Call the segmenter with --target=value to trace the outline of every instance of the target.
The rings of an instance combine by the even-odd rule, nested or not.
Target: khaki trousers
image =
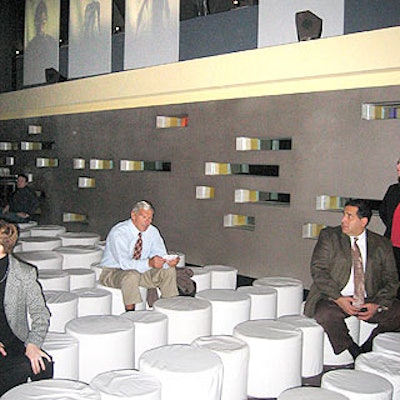
[[[176,279],[176,272],[175,268],[162,269],[152,268],[144,273],[140,273],[135,270],[125,270],[114,268],[102,267],[102,271],[99,280],[102,285],[115,288],[121,288],[123,299],[125,305],[137,304],[143,301],[140,294],[139,287],[140,286],[147,288],[159,288],[161,292],[161,297],[165,298],[177,296],[178,294]]]

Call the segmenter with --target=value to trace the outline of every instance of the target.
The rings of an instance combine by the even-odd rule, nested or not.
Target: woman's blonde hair
[[[18,239],[18,230],[16,226],[16,225],[7,222],[3,220],[0,220],[0,245],[2,245],[6,253],[11,253],[13,248],[15,245]]]

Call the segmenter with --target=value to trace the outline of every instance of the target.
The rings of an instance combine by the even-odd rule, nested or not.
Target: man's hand
[[[9,205],[7,205],[2,209],[2,213],[5,214],[9,212]]]
[[[24,212],[19,212],[18,211],[17,216],[23,218],[28,218],[29,216],[30,215]]]
[[[367,303],[362,305],[362,309],[366,308],[366,311],[360,311],[360,309],[357,313],[357,318],[360,320],[366,321],[373,317],[373,316],[377,311],[380,305],[372,303]]]
[[[6,352],[4,344],[1,341],[0,343],[0,353],[3,357],[7,356],[7,352]]]
[[[360,310],[356,307],[352,305],[353,299],[352,297],[343,296],[335,300],[333,300],[343,311],[349,315],[357,315],[359,311]]]
[[[179,262],[180,261],[180,257],[179,256],[171,260],[168,260],[166,261],[170,268],[171,267],[176,267],[176,266]]]
[[[149,266],[153,268],[157,268],[161,269],[166,261],[165,259],[159,256],[155,256],[151,258],[150,258],[148,262]]]
[[[50,362],[51,362],[51,358],[37,346],[31,343],[29,343],[26,347],[26,351],[25,353],[26,357],[30,360],[32,371],[36,374],[40,373],[40,372],[45,370],[45,365],[43,359],[44,358],[45,358]]]

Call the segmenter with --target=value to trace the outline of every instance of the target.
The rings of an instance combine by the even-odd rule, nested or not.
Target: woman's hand
[[[7,356],[7,352],[6,352],[4,344],[1,341],[0,343],[0,353],[3,357]]]
[[[51,358],[37,346],[31,343],[29,343],[26,347],[26,351],[25,353],[26,357],[30,360],[32,371],[36,374],[40,373],[40,372],[45,370],[45,365],[43,359],[44,358],[51,362]]]

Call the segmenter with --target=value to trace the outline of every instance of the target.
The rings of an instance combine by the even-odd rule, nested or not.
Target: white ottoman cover
[[[77,296],[78,300],[78,317],[81,317],[93,315],[110,315],[111,313],[112,298],[111,293],[105,290],[98,288],[85,288],[81,289],[77,289],[72,292]]]
[[[18,252],[18,258],[25,262],[26,262],[35,266],[40,270],[49,269],[62,269],[62,264],[63,260],[62,256],[58,253],[52,250],[50,251],[42,251]]]
[[[190,270],[192,270],[194,275],[190,278],[196,283],[196,292],[199,292],[203,290],[211,289],[211,271],[202,267],[189,267]]]
[[[63,256],[63,262],[62,269],[77,268],[86,268],[90,269],[92,264],[99,263],[102,257],[103,251],[102,249],[96,246],[85,246],[77,245],[73,246],[62,246],[53,250]]]
[[[66,228],[64,226],[56,225],[38,225],[34,227],[30,228],[31,236],[44,236],[55,237],[60,234],[66,232]]]
[[[69,274],[70,278],[70,290],[73,290],[89,288],[90,289],[95,288],[96,284],[96,278],[95,273],[92,269],[80,268],[72,268],[64,271]]]
[[[100,235],[96,233],[88,232],[66,232],[58,235],[62,242],[61,246],[80,245],[97,245],[100,240]]]
[[[321,383],[321,387],[330,390],[343,394],[351,400],[392,400],[393,388],[390,382],[386,379],[378,375],[363,371],[346,369],[342,369],[340,370],[333,370],[326,373],[322,376]]]
[[[376,336],[373,340],[373,351],[385,353],[392,353],[400,355],[400,332],[385,332],[387,333],[382,333]]]
[[[361,320],[360,319],[359,339],[358,344],[361,345],[368,339],[371,333],[375,328],[378,324],[376,323],[371,323]]]
[[[106,371],[122,369],[132,369],[134,365],[134,327],[132,323],[126,319],[119,316],[89,316],[81,317],[69,322],[66,327],[66,332],[79,340],[79,380],[86,382],[90,382],[96,375]]]
[[[21,223],[17,223],[18,227],[20,231],[31,229],[33,227],[38,225],[39,224],[35,221],[28,221],[30,222]]]
[[[333,348],[326,333],[324,331],[324,365],[344,365],[353,364],[354,360],[349,351],[345,350],[340,353],[336,355],[333,350]],[[360,330],[360,321],[354,316],[350,316],[345,319],[345,322],[349,330],[350,335],[357,344],[359,342]]]
[[[45,237],[37,236],[35,237],[20,238],[19,242],[22,246],[22,251],[40,251],[53,250],[61,245],[61,240],[56,237]]]
[[[203,267],[211,272],[211,289],[230,289],[234,290],[237,286],[237,269],[233,267],[229,266],[221,265],[208,265]]]
[[[393,400],[400,400],[400,355],[372,352],[362,354],[355,359],[355,369],[376,374],[385,378],[393,385]]]
[[[167,315],[168,319],[168,344],[179,344],[177,343],[189,344],[195,339],[200,336],[207,336],[211,334],[212,308],[209,301],[191,297],[178,296],[170,298],[160,299],[155,302],[153,308],[157,311]]]
[[[253,286],[266,286],[271,287],[277,290],[277,317],[285,315],[297,315],[301,314],[301,311],[303,299],[303,282],[297,279],[286,277],[264,277],[258,279],[253,282]]]
[[[349,398],[339,393],[318,387],[300,387],[298,388],[294,388],[286,390],[279,395],[278,400],[347,400]]]
[[[168,318],[165,314],[152,310],[154,311],[140,311],[126,312],[120,315],[130,320],[134,325],[135,331],[134,344],[135,368],[139,368],[139,358],[145,351],[168,344]]]
[[[230,289],[208,289],[200,292],[196,294],[196,298],[209,301],[212,306],[212,322],[211,335],[231,335],[235,326],[239,323],[250,320],[250,298],[247,294]]]
[[[65,271],[57,269],[50,270],[51,269],[38,270],[38,279],[44,291],[56,290],[57,291],[70,291],[70,278],[69,274]]]
[[[41,348],[50,355],[54,363],[53,370],[53,378],[77,380],[79,375],[78,372],[79,361],[78,357],[79,353],[78,340],[72,336],[65,333],[48,332]]]
[[[101,400],[100,393],[85,383],[76,381],[59,379],[48,379],[39,381],[22,384],[12,389],[1,397],[2,400],[71,400]]]
[[[237,290],[248,295],[251,301],[250,316],[250,320],[261,319],[275,319],[277,314],[277,292],[274,288],[265,286],[240,286]]]
[[[96,281],[98,281],[102,271],[102,265],[99,263],[96,263],[92,264],[90,268],[95,271],[96,277]]]
[[[161,381],[162,391],[161,400],[220,400],[221,394],[223,371],[223,366],[219,357],[210,350],[182,344],[164,346],[149,350],[142,355],[139,361],[140,371],[151,374],[156,377]]]
[[[116,370],[102,373],[93,378],[90,383],[90,386],[100,392],[102,400],[161,400],[161,383],[157,378],[153,376],[140,371],[132,370]]]
[[[254,320],[241,323],[234,330],[234,335],[244,341],[249,345],[250,353],[248,377],[248,395],[254,397],[277,397],[284,390],[301,385],[302,334],[301,330],[281,321],[265,320]]]
[[[247,399],[247,386],[248,374],[249,352],[249,346],[243,341],[230,335],[221,335],[219,336],[204,336],[196,339],[192,344],[193,346],[205,348],[209,349],[219,356],[223,364],[223,379],[221,400],[240,400]]]
[[[51,313],[49,329],[50,332],[65,332],[65,327],[67,323],[77,317],[78,309],[78,297],[73,293],[68,292],[64,291],[45,291],[44,295],[46,302],[47,307],[48,307]]]
[[[290,324],[301,330],[303,334],[302,349],[302,377],[306,378],[318,375],[323,371],[323,359],[324,337],[324,330],[314,319],[299,315],[297,316],[284,316],[279,318],[280,321]]]
[[[22,244],[18,242],[17,242],[13,248],[12,251],[14,253],[18,253],[22,252]]]

